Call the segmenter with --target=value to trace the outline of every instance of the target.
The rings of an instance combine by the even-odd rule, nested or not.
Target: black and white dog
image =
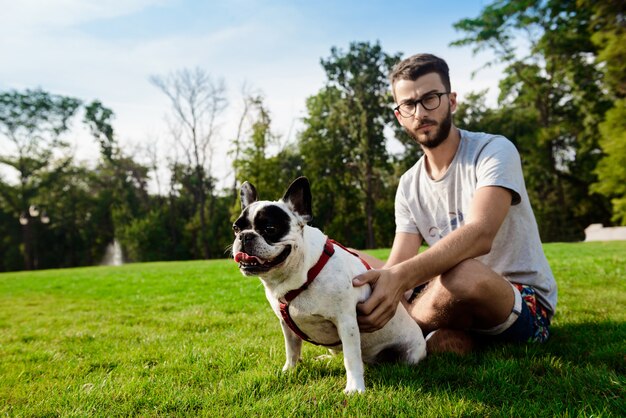
[[[356,305],[370,296],[370,286],[353,287],[352,278],[365,271],[368,266],[358,256],[328,238],[318,229],[307,225],[312,217],[310,184],[306,178],[301,177],[293,181],[281,201],[258,201],[256,188],[246,181],[240,189],[242,213],[233,226],[235,238],[232,248],[234,259],[245,276],[259,276],[265,288],[266,297],[280,321],[285,340],[286,360],[283,371],[293,368],[300,359],[302,340],[329,347],[332,352],[343,351],[347,378],[346,393],[364,392],[363,362],[375,363],[389,358],[414,365],[426,356],[425,342],[420,328],[400,303],[394,317],[381,329],[375,332],[360,334],[357,322]]]

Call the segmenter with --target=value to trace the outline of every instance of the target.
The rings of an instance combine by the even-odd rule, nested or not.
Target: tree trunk
[[[199,204],[200,232],[200,239],[201,245],[202,255],[204,259],[210,259],[210,251],[207,240],[206,235],[206,224],[205,213],[206,199],[204,187],[204,177],[203,171],[200,167],[197,172],[199,183]]]
[[[28,219],[28,223],[22,226],[22,233],[23,241],[24,249],[23,247],[24,262],[24,266],[26,270],[33,270],[34,267],[33,262],[32,239],[31,226],[31,221],[32,220]]]
[[[366,177],[366,197],[365,206],[367,227],[366,248],[371,249],[376,248],[375,238],[374,233],[374,209],[372,167],[368,163]]]

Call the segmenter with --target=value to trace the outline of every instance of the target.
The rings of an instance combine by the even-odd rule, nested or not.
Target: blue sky
[[[377,1],[226,0],[222,1],[176,0],[0,0],[0,90],[42,87],[49,92],[77,97],[87,101],[98,99],[116,112],[115,127],[119,141],[130,149],[140,150],[146,142],[156,142],[159,150],[167,150],[172,146],[163,117],[169,111],[166,99],[149,81],[150,75],[165,75],[178,69],[200,67],[227,84],[229,105],[222,118],[220,134],[215,143],[215,169],[228,176],[228,160],[224,156],[235,133],[235,123],[241,111],[241,89],[244,84],[263,93],[272,116],[274,130],[285,140],[292,140],[305,108],[305,99],[319,91],[326,80],[319,59],[328,57],[333,46],[346,50],[353,41],[379,41],[387,54],[401,52],[406,56],[419,52],[430,52],[442,56],[450,65],[453,88],[461,97],[470,92],[490,87],[489,100],[494,104],[500,75],[497,68],[480,71],[472,80],[471,73],[482,66],[489,55],[474,56],[470,47],[450,47],[449,43],[462,37],[451,25],[462,18],[477,16],[489,2],[472,0],[395,2]],[[74,133],[78,157],[88,160],[97,156],[97,146],[79,133]],[[160,152],[164,164],[168,153]]]

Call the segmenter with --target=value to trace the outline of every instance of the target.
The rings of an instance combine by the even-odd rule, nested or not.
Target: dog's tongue
[[[244,262],[251,261],[255,261],[263,265],[264,261],[255,256],[251,256],[243,252],[238,252],[234,257],[234,261],[238,263],[244,261]]]

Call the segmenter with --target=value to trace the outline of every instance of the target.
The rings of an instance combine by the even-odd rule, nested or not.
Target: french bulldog
[[[333,354],[343,351],[347,380],[344,393],[365,392],[363,362],[370,364],[390,360],[415,365],[426,356],[425,341],[421,330],[400,303],[394,317],[381,329],[374,332],[360,334],[357,322],[356,304],[369,298],[372,289],[368,286],[353,287],[352,279],[369,267],[355,254],[326,237],[322,231],[309,225],[312,218],[312,199],[309,181],[301,176],[291,184],[280,201],[259,201],[255,187],[246,181],[241,187],[240,194],[242,213],[232,226],[235,236],[232,252],[242,274],[246,276],[258,276],[264,285],[266,297],[280,321],[285,342],[286,358],[283,371],[293,368],[300,359],[303,340],[328,347]]]

